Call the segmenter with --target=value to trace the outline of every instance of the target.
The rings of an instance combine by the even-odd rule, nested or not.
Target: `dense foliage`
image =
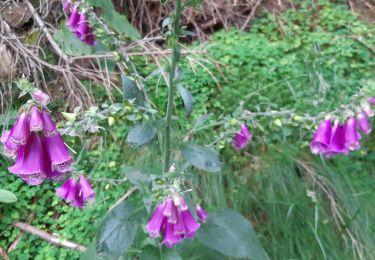
[[[374,179],[372,139],[365,136],[365,147],[347,157],[338,157],[328,161],[310,156],[307,146],[312,134],[311,128],[315,124],[298,124],[298,117],[307,111],[312,115],[335,109],[339,105],[350,101],[350,97],[373,79],[375,38],[373,27],[359,20],[345,5],[323,1],[318,7],[306,2],[299,10],[291,9],[280,15],[265,14],[263,18],[256,20],[250,32],[222,31],[215,33],[205,48],[213,59],[209,60],[203,55],[183,63],[184,74],[181,83],[189,89],[195,99],[192,115],[175,127],[176,136],[182,138],[184,133],[179,130],[200,119],[203,114],[208,114],[208,123],[223,120],[230,122],[221,127],[208,128],[198,133],[197,138],[203,143],[210,142],[213,136],[220,139],[215,145],[219,148],[226,164],[221,173],[197,174],[199,193],[211,213],[220,208],[232,207],[251,220],[262,245],[272,259],[296,258],[311,259],[352,259],[355,255],[365,260],[374,257],[374,210],[371,206],[375,200],[373,189]],[[18,198],[17,203],[1,205],[0,247],[6,247],[20,235],[20,231],[9,226],[14,221],[22,220],[76,242],[89,246],[109,207],[128,190],[133,182],[143,191],[132,195],[132,201],[142,200],[149,212],[153,195],[146,196],[149,179],[136,174],[128,167],[143,164],[145,176],[150,167],[160,167],[157,161],[159,150],[158,144],[150,143],[148,149],[131,147],[125,143],[131,124],[143,120],[140,114],[127,103],[125,113],[114,110],[109,119],[98,119],[99,125],[107,129],[102,137],[89,141],[83,141],[78,138],[70,138],[69,143],[78,153],[78,166],[88,174],[97,193],[97,201],[83,211],[69,207],[55,196],[52,183],[33,189],[6,171],[7,162],[2,160],[0,187],[14,192]],[[153,241],[142,230],[126,253],[126,257],[137,256],[146,260],[156,255],[174,259],[180,255],[183,259],[220,258],[226,257],[203,246],[210,242],[185,242],[175,250],[158,252]],[[237,153],[231,147],[232,137],[219,138],[222,132],[233,131],[237,126],[236,118],[242,100],[244,107],[252,111],[264,111],[268,109],[294,110],[294,117],[261,118],[251,126],[255,141],[244,151]],[[36,237],[25,234],[9,257],[20,259],[72,259],[81,257],[79,252],[54,247]],[[167,94],[165,85],[153,77],[146,86],[153,102],[160,108],[164,108]],[[157,67],[139,58],[136,62],[144,75],[148,75]],[[99,87],[93,88],[99,100],[103,95]],[[144,226],[148,219],[146,212],[141,218]],[[218,241],[212,248],[225,246]],[[184,105],[176,99],[178,109]],[[229,210],[224,210],[227,215],[236,214]],[[198,241],[206,241],[202,237],[198,235]],[[231,226],[223,220],[222,226]],[[240,252],[230,252],[233,257]],[[235,216],[239,223],[243,220]]]

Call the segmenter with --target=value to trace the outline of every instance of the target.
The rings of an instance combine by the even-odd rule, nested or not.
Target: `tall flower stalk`
[[[173,108],[174,89],[176,85],[175,77],[176,75],[176,70],[179,60],[180,53],[180,49],[178,45],[178,41],[180,36],[180,19],[182,8],[181,0],[175,0],[175,12],[173,22],[173,33],[171,37],[172,41],[172,52],[171,61],[169,69],[168,88],[169,86],[167,107],[166,116],[166,124],[165,133],[164,148],[164,152],[163,173],[168,172],[170,164],[170,146],[171,124],[171,120]]]

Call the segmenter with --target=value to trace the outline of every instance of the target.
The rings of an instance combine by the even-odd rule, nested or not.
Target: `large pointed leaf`
[[[230,209],[222,209],[211,215],[208,220],[200,229],[197,234],[197,239],[205,245],[225,255],[238,258],[249,258],[255,260],[265,260],[270,259],[264,249],[260,244],[250,222],[240,214]]]
[[[7,190],[1,189],[0,190],[0,203],[13,203],[17,201],[17,198],[14,193],[11,192]]]
[[[127,141],[131,144],[138,146],[143,145],[151,141],[157,134],[158,130],[155,126],[156,125],[149,123],[151,122],[148,122],[141,125],[137,125],[130,130],[127,137]]]
[[[190,116],[192,111],[192,105],[193,101],[191,93],[185,88],[181,85],[179,85],[181,84],[177,85],[177,89],[183,100],[186,112],[186,116]]]
[[[117,206],[113,209],[105,219],[102,224],[97,235],[97,252],[109,257],[111,259],[116,259],[127,251],[132,244],[134,240],[138,227],[139,215],[139,211],[135,209],[132,203],[127,201],[123,201]]]
[[[122,82],[123,96],[125,100],[128,100],[134,102],[136,105],[144,107],[144,99],[143,95],[141,91],[137,86],[135,82],[130,78],[124,74],[121,75]]]
[[[192,143],[184,144],[181,149],[182,156],[192,165],[200,169],[205,170],[211,172],[217,172],[221,170],[223,163],[220,161],[219,154],[216,150],[210,147],[203,146]]]
[[[122,15],[117,12],[116,11],[113,5],[111,0],[88,0],[88,3],[92,6],[99,7],[103,10],[102,18],[107,22],[110,27],[114,29],[117,33],[123,34],[133,40],[137,40],[140,39],[140,34],[134,26],[130,23],[126,17],[126,16]]]

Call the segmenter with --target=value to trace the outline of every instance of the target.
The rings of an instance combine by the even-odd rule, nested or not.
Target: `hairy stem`
[[[168,100],[166,116],[166,124],[164,146],[164,158],[163,169],[164,173],[168,172],[170,164],[170,143],[171,125],[171,121],[173,106],[173,100],[175,84],[175,74],[179,58],[179,50],[178,41],[180,34],[180,19],[182,8],[181,0],[175,0],[175,10],[173,28],[173,47],[171,60],[171,64],[169,70],[169,74],[168,85],[169,89],[168,94]]]

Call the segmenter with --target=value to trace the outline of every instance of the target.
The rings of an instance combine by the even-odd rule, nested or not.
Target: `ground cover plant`
[[[371,135],[371,122],[374,91],[373,74],[374,37],[373,26],[358,19],[345,3],[322,1],[317,4],[307,2],[281,13],[265,13],[253,22],[249,33],[233,29],[214,33],[205,45],[192,44],[187,47],[177,42],[190,33],[179,25],[180,12],[191,3],[176,1],[172,6],[176,13],[161,23],[163,49],[156,47],[149,52],[165,52],[161,57],[132,55],[151,43],[146,40],[139,40],[139,34],[121,15],[110,18],[107,12],[112,11],[109,1],[96,1],[68,2],[59,7],[67,13],[61,28],[53,37],[67,57],[94,56],[94,65],[84,79],[73,78],[82,84],[75,91],[89,90],[92,99],[66,105],[63,97],[54,91],[45,95],[30,77],[21,77],[13,81],[13,101],[2,114],[2,130],[21,129],[19,107],[26,104],[21,111],[28,112],[31,136],[27,130],[17,131],[27,139],[13,137],[18,148],[11,150],[9,144],[13,135],[5,136],[0,182],[3,201],[0,211],[1,217],[0,247],[10,259],[101,259],[133,258],[146,259],[229,259],[233,258],[274,259],[294,258],[301,259],[370,259],[374,256],[373,221],[373,153]],[[19,147],[34,147],[40,134],[42,151],[48,155],[52,172],[43,169],[41,176],[29,178],[29,171],[13,170],[16,174],[8,173],[8,167],[15,164],[5,157],[9,154],[21,159]],[[61,244],[55,245],[22,228],[22,224],[32,225],[64,240],[73,241],[73,250]],[[51,152],[44,140],[60,134],[65,138],[65,146]],[[51,113],[60,131],[46,131],[47,110]],[[139,43],[129,52],[121,48],[128,41]],[[42,114],[43,129],[33,123],[38,112]],[[106,75],[95,81],[91,70],[104,71]],[[65,154],[63,164],[53,163],[56,154]],[[92,7],[101,8],[101,15],[93,11]],[[31,184],[43,184],[33,188],[24,182]],[[76,161],[72,166],[70,156]]]

